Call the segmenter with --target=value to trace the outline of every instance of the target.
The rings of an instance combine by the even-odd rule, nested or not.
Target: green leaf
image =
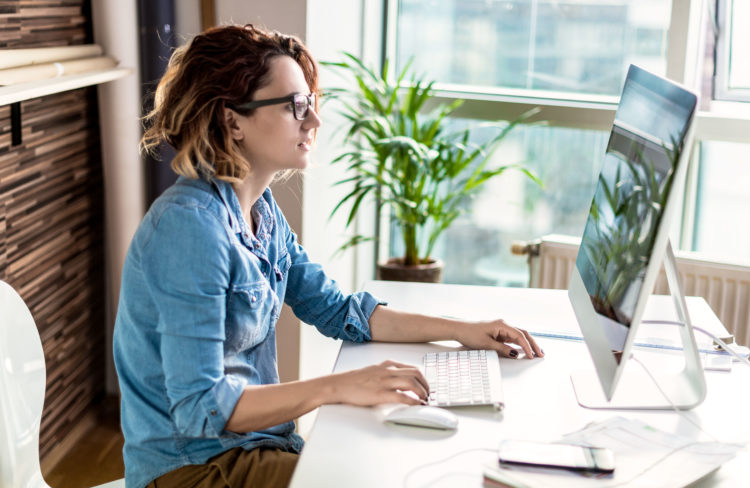
[[[365,242],[370,242],[377,241],[377,237],[371,236],[355,235],[349,239],[335,251],[332,257],[336,257],[348,249],[355,246]]]
[[[334,184],[347,188],[354,187],[335,205],[334,212],[340,211],[343,205],[350,205],[347,215],[347,226],[351,225],[360,211],[367,195],[377,196],[380,205],[388,207],[401,227],[407,259],[414,263],[430,254],[439,236],[468,208],[464,201],[477,193],[486,182],[511,168],[517,169],[541,187],[541,181],[534,173],[519,163],[505,164],[488,169],[490,159],[504,137],[519,123],[529,122],[536,111],[530,111],[510,123],[484,123],[476,127],[493,131],[490,140],[479,145],[471,141],[474,127],[446,135],[451,116],[463,101],[434,104],[434,81],[413,72],[411,59],[390,81],[392,65],[387,59],[379,71],[369,68],[358,58],[350,53],[343,53],[343,61],[322,64],[348,81],[346,87],[325,91],[340,102],[335,107],[344,119],[346,147],[333,159],[333,164],[345,164],[347,174]]]

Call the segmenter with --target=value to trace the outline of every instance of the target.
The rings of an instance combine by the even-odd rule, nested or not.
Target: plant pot
[[[442,274],[444,263],[438,259],[431,259],[428,263],[416,265],[404,266],[404,258],[390,258],[384,263],[378,263],[376,276],[378,280],[438,283],[442,282]]]

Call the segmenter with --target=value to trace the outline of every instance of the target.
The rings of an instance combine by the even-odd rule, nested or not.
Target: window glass
[[[535,172],[545,185],[541,188],[519,171],[509,170],[486,183],[478,197],[468,203],[468,211],[444,232],[432,255],[445,261],[443,281],[447,283],[516,286],[527,286],[529,277],[526,259],[512,255],[510,251],[512,241],[536,239],[546,234],[553,233],[581,236],[593,194],[608,136],[606,132],[543,126],[518,126],[504,139],[493,157],[492,164],[497,165],[520,163]],[[397,256],[404,254],[398,229],[392,226],[390,255]],[[467,124],[467,120],[457,120],[454,124]]]
[[[728,260],[750,260],[750,200],[747,195],[750,188],[750,144],[718,142],[703,142],[700,146],[700,156],[694,237],[692,247],[694,251],[704,252]]]
[[[747,21],[750,17],[750,2],[746,1],[733,1],[731,7],[732,11],[730,15],[731,29],[730,38],[729,89],[750,89],[750,31],[747,27]]]
[[[657,74],[664,74],[666,67],[666,37],[670,16],[671,0],[624,0],[615,2],[594,0],[399,0],[396,49],[397,65],[402,68],[411,57],[416,71],[444,83],[450,83],[608,95],[619,95],[627,68],[631,62]]]

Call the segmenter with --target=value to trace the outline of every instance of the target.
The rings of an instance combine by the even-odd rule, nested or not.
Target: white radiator
[[[731,264],[709,259],[699,254],[682,251],[675,251],[677,265],[685,295],[703,297],[708,303],[730,333],[734,334],[737,344],[747,345],[750,343],[750,266]],[[515,243],[512,250],[516,254],[527,254],[530,273],[530,287],[541,288],[567,289],[578,251],[580,239],[562,235],[549,235],[530,243]],[[654,289],[655,294],[668,294],[669,291],[663,267]]]

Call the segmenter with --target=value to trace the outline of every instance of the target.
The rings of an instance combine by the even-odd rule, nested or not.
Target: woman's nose
[[[307,113],[302,125],[304,129],[312,129],[320,127],[322,125],[322,121],[318,114],[311,105],[308,109]]]

